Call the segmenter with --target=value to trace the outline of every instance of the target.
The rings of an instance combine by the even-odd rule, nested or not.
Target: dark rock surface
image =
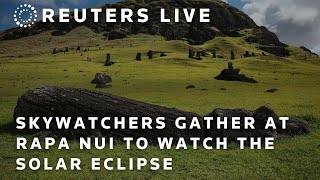
[[[287,47],[287,45],[281,42],[280,41],[276,35],[275,33],[269,31],[266,27],[262,26],[260,27],[258,27],[254,28],[252,32],[253,36],[247,37],[246,41],[249,42],[254,43],[258,43],[262,45],[269,45],[274,46]]]
[[[274,55],[281,57],[286,57],[290,56],[290,51],[284,47],[278,46],[258,46],[259,49]]]
[[[273,137],[278,138],[282,137],[299,135],[306,134],[310,133],[310,128],[304,123],[299,121],[290,119],[287,124],[287,128],[284,130],[281,128],[283,123],[279,120],[279,116],[274,112],[274,110],[267,106],[263,106],[254,111],[243,109],[216,109],[207,115],[205,117],[214,117],[214,121],[218,117],[224,118],[225,117],[229,118],[228,124],[228,130],[223,129],[221,130],[217,130],[216,123],[211,123],[211,130],[205,130],[205,136],[214,137],[228,137],[231,141],[236,139],[238,137]],[[244,117],[253,117],[255,120],[255,130],[244,130]],[[229,120],[233,117],[241,117],[241,130],[233,130],[229,127],[232,127],[231,122],[233,121]],[[273,117],[277,129],[274,131],[271,127],[269,130],[265,130],[265,126],[269,117]]]
[[[232,81],[238,81],[252,83],[257,83],[257,81],[251,78],[249,78],[242,74],[238,74],[240,73],[240,69],[234,69],[232,63],[228,63],[228,69],[224,69],[215,79],[219,80]]]
[[[274,88],[272,89],[271,89],[264,91],[270,93],[274,93],[280,90],[277,90],[279,89]]]
[[[165,117],[166,128],[163,130],[141,130],[122,130],[116,129],[104,130],[98,127],[98,130],[88,130],[77,131],[71,130],[65,131],[59,130],[54,126],[50,127],[54,134],[70,137],[84,136],[85,135],[90,136],[100,134],[105,136],[124,137],[145,137],[152,142],[158,137],[172,137],[176,138],[183,137],[203,137],[203,130],[177,130],[174,123],[177,117],[187,117],[187,124],[190,125],[191,117],[201,117],[193,112],[187,112],[171,108],[162,107],[112,95],[83,89],[79,89],[55,87],[40,87],[28,91],[27,93],[20,97],[14,112],[14,118],[21,117],[84,117],[82,118],[91,117],[140,117],[150,117],[154,119],[158,117]],[[90,127],[90,121],[85,121],[85,126]],[[43,128],[45,123],[39,121],[39,126]],[[107,124],[112,126],[112,121],[108,121]],[[74,125],[76,119],[73,119],[72,124]],[[127,120],[125,124],[129,124]],[[153,124],[155,124],[155,119]]]
[[[186,89],[192,89],[197,88],[193,85],[190,85],[186,86]]]
[[[91,83],[94,84],[103,84],[110,83],[112,82],[112,78],[109,76],[105,74],[97,73]]]
[[[113,87],[111,86],[113,85],[105,84],[96,84],[96,87],[94,88],[101,89],[105,89]]]

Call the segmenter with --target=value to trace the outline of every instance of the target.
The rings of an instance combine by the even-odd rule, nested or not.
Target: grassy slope
[[[80,28],[65,36],[52,38],[47,33],[39,35],[32,39],[23,37],[19,42],[11,41],[0,42],[1,49],[7,48],[5,53],[0,59],[0,155],[0,178],[23,178],[27,177],[44,179],[61,177],[94,179],[99,178],[131,178],[135,176],[142,178],[169,178],[182,177],[212,179],[230,178],[235,179],[254,178],[273,179],[277,178],[320,179],[318,168],[320,161],[320,144],[318,140],[320,136],[320,98],[319,94],[320,76],[318,60],[313,59],[306,61],[289,59],[280,59],[272,56],[238,59],[234,61],[234,66],[241,69],[241,72],[256,79],[260,83],[254,84],[218,81],[213,78],[227,65],[228,59],[220,59],[206,58],[202,61],[195,61],[186,58],[190,46],[182,41],[164,41],[162,37],[143,35],[138,35],[124,40],[104,41],[102,36],[94,36],[85,28]],[[47,151],[15,151],[15,139],[18,135],[11,130],[9,125],[12,121],[12,114],[17,98],[30,88],[38,86],[61,86],[94,89],[90,83],[96,72],[105,72],[113,77],[113,88],[102,91],[150,103],[192,111],[204,115],[216,108],[245,108],[254,109],[264,104],[269,104],[281,115],[288,115],[298,117],[304,117],[313,128],[311,135],[278,141],[274,151],[266,151],[238,150],[234,147],[226,151],[191,150],[177,151],[161,151],[154,147],[150,147],[147,151],[140,151],[136,150],[126,151],[122,145],[117,146],[115,150],[109,151],[82,151],[76,150],[77,143],[73,143],[73,150],[65,153],[54,149]],[[114,171],[110,172],[103,171],[93,172],[89,170],[89,157],[103,157],[128,157],[174,157],[174,171],[170,172],[157,171],[153,172],[146,170],[142,172],[133,172],[129,171],[121,172]],[[33,171],[15,172],[15,158],[22,157],[51,157],[52,161],[60,157],[81,157],[87,166],[80,172],[57,172]],[[253,44],[247,44],[243,42],[243,38],[217,38],[203,45],[195,47],[201,49],[219,49],[218,54],[228,57],[231,49],[235,51],[236,55],[247,50],[260,54]],[[90,52],[82,53],[74,53],[53,55],[45,52],[51,51],[53,47],[64,47],[63,42],[78,39],[75,33],[82,33],[86,36],[97,38],[93,39],[82,38],[78,40],[80,45],[92,46]],[[151,49],[157,51],[168,51],[168,57],[162,58],[157,57],[152,61],[146,60],[146,52]],[[103,67],[106,52],[111,52],[113,62],[117,62],[113,67]],[[134,61],[135,56],[138,51],[143,53],[144,61],[138,62]],[[25,44],[30,44],[26,50],[30,55],[24,55],[18,52],[19,47],[25,48]],[[263,92],[275,87],[281,91],[273,94]],[[304,54],[298,48],[289,47],[296,54]],[[190,84],[195,85],[196,89],[186,90],[185,87]],[[33,48],[31,41],[38,41],[37,49]],[[83,61],[87,57],[93,58],[92,62]],[[74,43],[67,46],[75,47],[79,44]],[[224,87],[227,91],[220,91]]]

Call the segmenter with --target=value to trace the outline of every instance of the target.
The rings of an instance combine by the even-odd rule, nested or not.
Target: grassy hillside
[[[182,41],[165,41],[163,37],[139,34],[122,40],[106,41],[101,34],[97,35],[86,28],[80,27],[66,35],[58,37],[51,37],[49,32],[13,41],[0,41],[1,54],[0,59],[0,159],[0,179],[19,179],[29,177],[33,179],[45,179],[62,178],[79,179],[121,178],[128,179],[135,177],[142,179],[184,177],[190,179],[305,179],[320,179],[318,168],[320,161],[320,98],[319,59],[300,59],[298,55],[288,58],[279,58],[271,55],[262,56],[256,45],[246,43],[243,38],[219,37],[202,45],[192,47],[201,50],[217,50],[217,54],[225,57],[221,59],[208,57],[200,61],[188,59],[188,49],[192,46]],[[78,143],[74,142],[72,151],[59,151],[54,149],[43,151],[15,151],[15,138],[19,136],[12,128],[12,115],[18,97],[31,88],[39,86],[59,86],[95,89],[90,82],[98,72],[103,72],[113,77],[112,89],[104,89],[100,91],[134,99],[149,103],[191,111],[204,115],[216,108],[242,108],[255,109],[264,104],[268,104],[280,114],[300,118],[306,122],[312,127],[311,135],[279,140],[276,144],[276,150],[272,151],[237,150],[236,145],[227,151],[207,150],[160,151],[155,147],[150,147],[145,151],[134,150],[126,151],[123,145],[118,145],[113,151],[83,151],[75,150]],[[50,157],[53,161],[60,157],[79,157],[84,160],[83,164],[89,164],[90,157],[98,157],[103,158],[108,156],[125,158],[134,157],[174,157],[173,171],[169,172],[158,171],[154,172],[146,170],[141,172],[131,171],[119,172],[115,171],[109,172],[105,171],[95,172],[90,171],[88,165],[80,172],[15,171],[15,160],[19,157]],[[240,68],[242,73],[257,80],[258,84],[218,81],[214,79],[227,65],[230,54],[230,50],[234,50],[237,58],[234,62],[234,68]],[[75,52],[55,54],[50,53],[54,47],[63,49],[67,46],[73,48],[80,46],[84,48],[91,48],[89,52]],[[147,60],[146,54],[148,50],[159,51],[166,51],[168,56],[161,59],[158,53],[152,61]],[[112,67],[103,67],[106,53],[111,53],[111,60],[117,62]],[[247,50],[260,56],[248,58],[238,58]],[[293,47],[289,47],[293,54],[304,54],[303,50]],[[138,52],[143,53],[143,61],[139,62],[134,60]],[[265,91],[274,88],[280,89],[275,93],[266,93]],[[184,89],[189,85],[196,85],[195,89]],[[83,61],[88,57],[92,58],[91,62]]]

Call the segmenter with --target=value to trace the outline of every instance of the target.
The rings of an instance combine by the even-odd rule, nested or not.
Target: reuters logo
[[[25,28],[29,27],[34,24],[34,23],[37,19],[38,15],[37,14],[36,8],[29,4],[26,4],[18,6],[14,13],[14,20],[17,26]]]

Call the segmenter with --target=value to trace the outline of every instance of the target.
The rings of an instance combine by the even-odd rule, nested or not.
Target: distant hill
[[[127,37],[131,35],[143,33],[147,34],[164,36],[168,40],[184,40],[193,45],[202,44],[217,37],[236,37],[243,36],[240,31],[247,29],[252,29],[252,33],[249,37],[245,37],[247,42],[261,44],[257,47],[266,52],[279,56],[289,56],[289,51],[286,49],[287,45],[280,42],[277,36],[264,27],[258,27],[251,18],[244,13],[237,9],[220,0],[129,0],[117,3],[102,5],[98,8],[129,8],[135,11],[140,8],[145,8],[149,9],[148,15],[150,20],[146,23],[141,23],[137,22],[129,23],[122,23],[119,21],[116,23],[105,23],[105,13],[100,13],[100,23],[93,22],[93,13],[87,13],[87,20],[83,23],[78,23],[72,18],[74,13],[71,13],[70,23],[61,23],[57,22],[59,17],[55,16],[56,23],[46,23],[38,22],[30,28],[14,28],[0,33],[0,40],[13,40],[31,36],[45,32],[50,31],[52,36],[62,36],[79,27],[85,26],[95,33],[103,34],[107,40],[119,39]],[[167,14],[174,18],[174,8],[211,8],[211,23],[200,23],[198,14],[195,15],[195,19],[191,24],[184,21],[177,23],[160,23],[160,9],[165,7]],[[135,14],[133,19],[138,18]],[[182,11],[179,11],[183,17]],[[120,17],[119,13],[116,17]]]

